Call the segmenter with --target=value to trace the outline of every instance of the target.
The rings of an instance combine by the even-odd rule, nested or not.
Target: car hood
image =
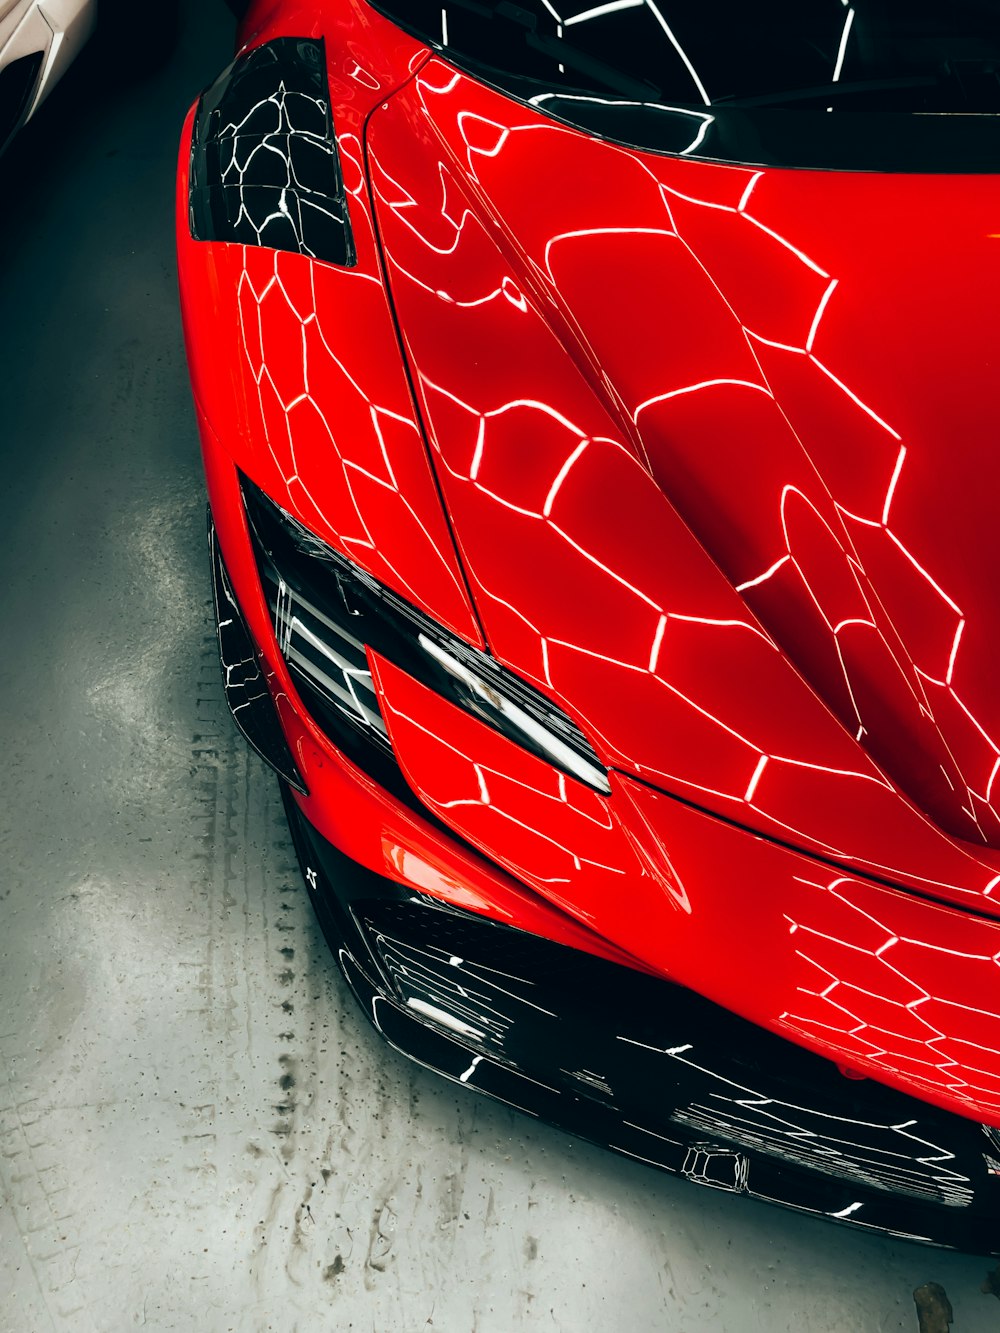
[[[993,178],[893,176],[739,168],[660,157],[603,142],[544,117],[435,60],[370,118],[366,148],[390,289],[444,497],[488,641],[496,656],[558,699],[588,732],[605,763],[767,834],[884,876],[974,901],[988,911],[999,876],[1000,694],[992,685],[999,644],[994,484],[997,414],[988,312],[995,308],[1000,229]]]

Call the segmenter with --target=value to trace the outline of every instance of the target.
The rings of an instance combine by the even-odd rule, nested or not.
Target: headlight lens
[[[259,568],[280,649],[306,703],[322,727],[357,760],[357,741],[363,738],[382,770],[392,751],[368,665],[366,645],[432,689],[542,759],[604,794],[611,792],[606,772],[583,733],[558,707],[487,654],[470,647],[325,544],[244,477],[243,491]]]
[[[283,38],[256,48],[237,59],[201,97],[196,114],[192,142],[189,203],[191,235],[198,240],[221,241],[293,251],[343,266],[356,262],[345,191],[331,117],[323,44],[312,40]]]

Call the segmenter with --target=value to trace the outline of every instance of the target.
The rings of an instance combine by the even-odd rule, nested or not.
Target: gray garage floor
[[[221,5],[195,0],[180,12],[179,41],[160,71],[144,71],[141,42],[131,47],[131,83],[108,81],[115,64],[92,50],[0,166],[0,686],[0,1328],[18,1333],[52,1330],[355,1330],[378,1333],[508,1333],[512,1330],[846,1330],[916,1330],[912,1289],[931,1279],[947,1288],[959,1333],[1000,1329],[1000,1304],[979,1289],[990,1263],[859,1235],[664,1178],[440,1083],[383,1047],[355,1012],[336,975],[296,872],[273,781],[235,737],[222,701],[210,623],[201,482],[175,302],[171,199],[176,139],[188,100],[228,58],[232,27]]]

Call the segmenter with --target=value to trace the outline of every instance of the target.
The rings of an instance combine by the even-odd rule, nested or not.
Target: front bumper
[[[317,833],[284,787],[291,831],[316,912],[347,980],[370,1020],[391,1045],[427,1068],[603,1146],[708,1187],[744,1194],[877,1232],[982,1253],[1000,1253],[1000,1135],[870,1080],[848,1079],[829,1061],[774,1036],[681,987],[454,908],[357,866]]]
[[[539,934],[499,924],[476,902],[470,911],[413,887],[361,866],[315,829],[287,784],[300,782],[270,692],[257,672],[257,650],[230,586],[213,530],[211,547],[226,692],[235,720],[256,750],[286,778],[283,787],[293,839],[319,917],[350,986],[377,1029],[392,1045],[424,1066],[594,1142],[709,1187],[741,1193],[863,1228],[958,1249],[1000,1254],[1000,1132],[872,1080],[846,1077],[832,1061],[776,1035],[685,988],[594,953],[543,937],[550,924],[521,911],[506,915]]]

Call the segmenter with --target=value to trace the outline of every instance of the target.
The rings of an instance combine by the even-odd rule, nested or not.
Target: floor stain
[[[343,1257],[338,1253],[327,1267],[323,1269],[322,1274],[323,1280],[327,1282],[334,1282],[344,1271],[346,1266]]]
[[[951,1305],[944,1288],[939,1283],[929,1282],[915,1289],[913,1296],[918,1315],[919,1333],[949,1333],[953,1320],[953,1313]]]
[[[378,1272],[384,1272],[391,1252],[397,1224],[396,1214],[387,1202],[375,1211],[373,1218],[367,1262],[367,1267]]]

